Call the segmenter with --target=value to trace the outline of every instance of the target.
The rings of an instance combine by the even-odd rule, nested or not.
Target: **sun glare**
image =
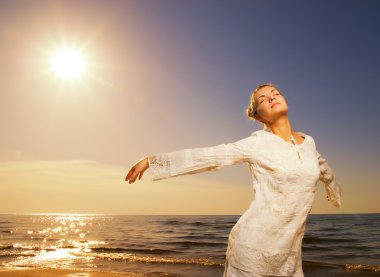
[[[83,74],[86,66],[84,58],[80,51],[72,48],[62,48],[52,55],[51,59],[51,63],[53,71],[61,78],[65,80],[69,80],[76,79],[80,78]]]

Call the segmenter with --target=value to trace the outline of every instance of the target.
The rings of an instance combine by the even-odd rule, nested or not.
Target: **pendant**
[[[297,151],[298,156],[301,161],[301,157],[299,151]]]
[[[294,146],[296,149],[299,160],[302,160],[299,150],[297,148],[295,138],[294,139],[293,135],[290,136],[292,142],[294,145]]]

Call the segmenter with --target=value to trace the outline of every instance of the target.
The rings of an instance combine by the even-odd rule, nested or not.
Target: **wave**
[[[197,222],[191,222],[190,225],[195,226],[211,226],[215,225],[215,223],[211,223],[203,222],[195,221]]]
[[[163,257],[141,256],[137,256],[132,254],[122,253],[93,253],[73,253],[73,255],[83,257],[83,256],[87,257],[91,257],[99,259],[111,260],[118,261],[116,260],[122,261],[137,262],[150,263],[173,264],[193,264],[207,266],[224,266],[224,263],[220,263],[213,260],[209,258],[185,258]]]
[[[185,235],[183,236],[177,236],[174,238],[189,239],[205,239],[205,236],[203,235]]]
[[[191,222],[187,221],[175,220],[168,220],[163,222],[161,221],[152,221],[164,225],[186,225],[193,226],[212,227],[230,227],[237,222],[228,223],[208,222],[197,221]]]
[[[128,253],[132,252],[152,254],[171,254],[178,253],[178,251],[174,250],[155,248],[122,248],[118,247],[114,248],[110,247],[90,247],[89,249],[94,252],[99,252],[99,253],[103,252],[112,253]],[[37,246],[5,245],[0,245],[0,250],[9,250],[13,249],[18,250],[27,250],[42,251],[40,250],[49,251],[55,251],[59,249],[76,249],[77,247],[71,245],[61,246],[56,248],[54,247],[41,247]]]
[[[333,243],[331,242],[341,243],[345,242],[350,243],[352,244],[355,239],[336,238],[322,237],[306,237],[306,235],[303,239],[303,243],[308,243],[306,244],[313,243]]]
[[[140,253],[159,254],[165,254],[178,253],[178,251],[165,249],[153,248],[149,248],[145,249],[141,248],[120,248],[100,247],[91,247],[93,248],[89,248],[94,252],[98,252],[117,253],[121,253],[136,252]]]
[[[158,221],[160,224],[167,225],[180,225],[184,223],[184,222],[177,220],[168,220],[164,222]]]
[[[378,265],[372,265],[354,264],[345,264],[345,269],[348,270],[362,271],[375,272],[380,272],[380,266]]]
[[[50,251],[56,251],[59,248],[44,247],[35,246],[31,246],[11,245],[6,245],[4,246],[0,246],[0,250],[7,250],[11,249],[24,250],[33,250],[37,251],[41,250]],[[76,248],[73,246],[62,246],[61,248],[60,246],[59,249],[66,248]]]
[[[334,227],[330,226],[332,227],[324,227],[323,229],[323,226],[320,230],[320,232],[325,232],[334,231],[341,230],[342,228],[338,226]]]
[[[194,241],[190,241],[187,240],[183,241],[171,241],[165,242],[165,244],[169,244],[180,245],[188,247],[195,246],[217,246],[226,247],[227,245],[227,243],[225,242],[210,242]]]
[[[0,253],[0,258],[7,258],[11,257],[9,258],[16,257],[34,257],[37,255],[35,254],[19,253],[2,253],[1,255]]]
[[[308,267],[309,268],[316,268],[314,269],[323,268],[342,268],[346,270],[347,271],[357,271],[376,272],[380,272],[380,267],[379,265],[375,265],[355,264],[347,263],[343,265],[341,264],[335,264],[323,262],[307,261],[303,260],[302,263],[304,268]]]
[[[302,249],[303,251],[312,252],[331,251],[336,251],[337,249],[330,245],[302,245]],[[337,256],[347,256],[347,253],[344,252],[348,250],[354,251],[358,250],[358,247],[347,245],[349,246],[339,246],[339,252],[337,253],[341,253]],[[357,255],[359,256],[362,255],[361,253]]]

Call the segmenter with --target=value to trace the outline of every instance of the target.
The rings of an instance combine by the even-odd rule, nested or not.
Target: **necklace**
[[[296,143],[295,139],[291,133],[290,138],[294,145],[296,145]]]
[[[295,147],[297,144],[296,143],[296,141],[292,134],[291,133],[290,138],[291,140]],[[296,149],[298,156],[299,159],[302,160],[300,154],[299,149],[296,147]]]

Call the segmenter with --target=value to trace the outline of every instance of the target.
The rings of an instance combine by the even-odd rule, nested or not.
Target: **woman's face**
[[[270,86],[265,86],[257,91],[254,96],[256,105],[256,110],[257,112],[256,119],[262,122],[270,125],[274,121],[279,117],[287,114],[288,110],[288,106],[285,97],[281,94],[277,88]]]

